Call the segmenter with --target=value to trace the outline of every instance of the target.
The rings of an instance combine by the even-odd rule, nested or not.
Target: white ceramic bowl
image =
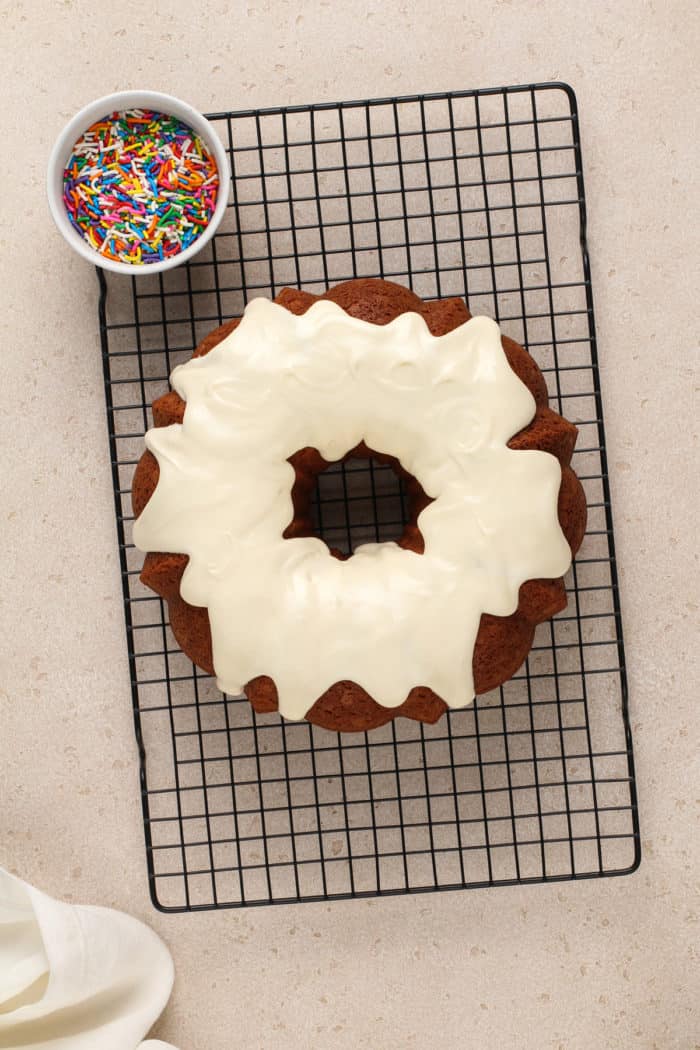
[[[57,227],[71,247],[91,263],[111,271],[132,276],[144,276],[173,268],[188,260],[204,247],[213,236],[223,217],[226,209],[230,179],[228,159],[222,144],[211,125],[201,114],[186,103],[172,96],[152,91],[133,90],[115,93],[95,100],[77,113],[61,132],[51,152],[48,169],[47,187],[50,210]],[[213,155],[219,173],[219,191],[215,210],[206,228],[198,238],[183,251],[162,261],[140,265],[118,262],[106,258],[93,248],[71,224],[63,202],[63,172],[75,144],[84,132],[95,122],[109,113],[135,108],[149,109],[172,115],[182,120],[194,130]]]

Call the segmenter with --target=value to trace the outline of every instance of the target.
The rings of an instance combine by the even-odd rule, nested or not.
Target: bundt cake
[[[428,723],[508,680],[528,656],[536,625],[566,607],[563,575],[582,541],[587,517],[583,490],[570,465],[577,428],[548,408],[545,379],[530,355],[487,318],[473,318],[460,298],[424,302],[408,289],[388,281],[362,279],[341,283],[320,296],[286,288],[273,300],[252,300],[244,314],[211,332],[171,377],[174,389],[153,402],[153,425],[133,478],[134,542],[146,555],[140,580],[167,601],[172,632],[185,654],[230,693],[244,691],[257,712],[279,712],[337,731],[369,730],[401,715]],[[310,508],[317,477],[333,461],[366,456],[390,465],[404,480],[410,516],[398,543],[365,544],[346,557],[314,535]]]

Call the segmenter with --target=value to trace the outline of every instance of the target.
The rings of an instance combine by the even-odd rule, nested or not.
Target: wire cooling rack
[[[639,833],[585,225],[585,203],[575,96],[565,84],[543,85],[214,115],[210,118],[227,146],[232,170],[228,216],[213,242],[185,267],[131,281],[99,273],[101,333],[136,732],[140,748],[142,793],[151,896],[158,909],[176,911],[574,879],[632,872],[639,862]],[[220,695],[213,680],[194,668],[174,643],[163,602],[138,582],[142,556],[132,547],[131,480],[151,418],[150,402],[167,390],[168,376],[212,327],[240,313],[250,296],[273,296],[286,284],[319,293],[332,283],[359,276],[386,277],[410,286],[423,298],[465,295],[473,313],[488,313],[531,352],[546,375],[552,406],[577,423],[580,433],[573,464],[585,487],[590,517],[586,539],[567,579],[567,610],[538,628],[531,655],[510,683],[428,727],[403,719],[368,734],[339,734],[253,712],[245,699]],[[316,527],[329,544],[351,551],[359,542],[394,538],[401,531],[405,510],[400,482],[387,466],[353,460],[320,476],[315,503]]]

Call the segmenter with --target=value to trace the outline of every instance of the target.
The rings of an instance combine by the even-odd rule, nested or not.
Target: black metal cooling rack
[[[227,146],[233,175],[227,219],[212,243],[185,267],[136,279],[101,278],[100,322],[136,731],[141,753],[141,781],[151,896],[158,909],[176,911],[586,878],[632,872],[639,863],[639,831],[585,226],[585,202],[575,95],[565,84],[544,85],[211,115]],[[273,296],[286,284],[317,292],[336,282],[359,276],[387,277],[410,286],[424,298],[465,295],[473,312],[490,314],[534,355],[547,379],[552,405],[578,424],[580,436],[573,464],[587,491],[589,530],[568,579],[568,609],[539,628],[529,660],[509,683],[429,727],[402,719],[368,734],[339,734],[253,712],[245,699],[225,696],[185,658],[172,637],[163,603],[137,580],[142,558],[133,547],[130,483],[150,418],[150,401],[166,391],[169,373],[213,326],[240,313],[251,295]],[[322,475],[316,496],[316,526],[328,543],[349,550],[366,539],[390,539],[400,531],[405,511],[399,482],[387,467],[353,460]]]

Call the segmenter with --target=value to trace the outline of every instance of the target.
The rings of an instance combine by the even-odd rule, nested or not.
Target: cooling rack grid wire
[[[585,243],[585,204],[576,100],[566,85],[546,84],[436,95],[211,115],[227,147],[233,173],[228,214],[217,237],[190,264],[166,273],[127,280],[99,272],[101,334],[136,731],[141,753],[141,782],[151,897],[162,910],[178,911],[584,878],[631,872],[639,862],[639,832],[589,269]],[[215,325],[237,315],[255,295],[273,296],[287,284],[316,293],[339,281],[361,276],[391,279],[410,286],[423,298],[465,296],[473,313],[491,315],[534,356],[546,376],[552,407],[578,424],[580,434],[573,464],[584,485],[589,509],[588,532],[567,580],[569,606],[551,622],[540,625],[528,661],[508,684],[428,727],[403,719],[367,734],[341,734],[254,713],[245,699],[226,696],[182,655],[169,629],[167,607],[138,581],[142,557],[132,544],[131,479],[151,419],[150,402],[166,391],[169,373]],[[316,526],[330,545],[350,550],[363,541],[389,539],[399,534],[405,513],[402,485],[387,466],[352,460],[321,475],[315,500]]]

